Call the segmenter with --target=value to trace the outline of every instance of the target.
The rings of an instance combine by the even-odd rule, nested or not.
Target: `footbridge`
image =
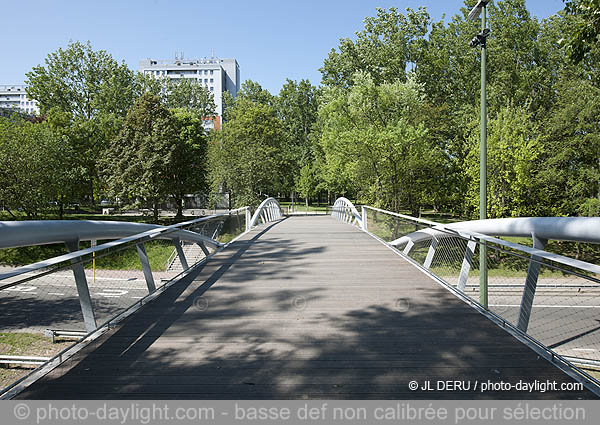
[[[285,216],[276,200],[268,198],[254,211],[244,208],[165,227],[107,223],[50,223],[53,232],[30,232],[38,224],[0,223],[1,247],[63,242],[70,253],[27,266],[0,271],[0,332],[46,333],[54,338],[75,338],[77,342],[49,358],[39,360],[40,366],[4,389],[2,398],[37,399],[427,399],[435,398],[592,399],[600,396],[600,386],[593,373],[600,363],[600,267],[544,251],[547,239],[586,240],[593,237],[574,222],[501,222],[489,229],[479,223],[441,224],[365,206],[357,209],[347,198],[337,199],[330,215]],[[485,303],[480,298],[479,247],[487,245],[488,287]],[[530,235],[533,246],[524,246],[495,237]],[[173,272],[157,259],[162,253],[181,266]],[[191,259],[189,246],[199,247],[201,254]],[[515,387],[518,382],[531,385],[532,392]]]

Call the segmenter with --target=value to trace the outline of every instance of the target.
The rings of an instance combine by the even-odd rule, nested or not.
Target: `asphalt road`
[[[0,331],[13,331],[39,333],[47,329],[64,330],[84,330],[83,320],[76,288],[72,273],[63,271],[34,279],[23,284],[0,291]],[[149,293],[141,271],[97,271],[95,279],[91,271],[86,271],[97,323],[102,323],[141,299]],[[161,286],[161,279],[167,279],[175,274],[157,273],[154,276],[156,286]]]

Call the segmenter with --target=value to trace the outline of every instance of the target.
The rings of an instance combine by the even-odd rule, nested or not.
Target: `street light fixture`
[[[467,16],[471,20],[476,20],[481,14],[481,33],[475,36],[470,43],[471,48],[481,46],[481,115],[480,138],[480,219],[483,220],[487,219],[487,104],[486,87],[487,83],[486,62],[486,44],[487,38],[490,34],[490,30],[486,26],[486,6],[492,0],[480,0]],[[487,258],[487,247],[483,242],[480,246],[480,304],[488,309],[488,281]]]

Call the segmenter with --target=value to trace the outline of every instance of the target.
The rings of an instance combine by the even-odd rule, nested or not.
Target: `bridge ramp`
[[[594,398],[590,392],[480,392],[482,382],[531,382],[540,381],[573,382],[571,378],[454,296],[375,239],[349,225],[321,216],[296,216],[256,228],[191,275],[180,281],[118,328],[111,331],[20,394],[18,398],[125,399],[306,399],[323,398],[340,399],[497,398],[519,399]],[[471,384],[469,391],[410,391],[410,381],[437,386],[437,381],[458,381]]]

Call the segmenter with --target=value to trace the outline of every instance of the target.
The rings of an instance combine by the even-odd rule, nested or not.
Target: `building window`
[[[210,78],[210,83],[214,83],[214,79],[212,78]]]
[[[211,93],[212,92],[214,91],[214,87],[211,86],[210,89]]]
[[[204,83],[208,83],[208,79],[205,78],[204,81]]]
[[[210,71],[210,75],[213,75],[214,71],[214,70],[211,69]]]

